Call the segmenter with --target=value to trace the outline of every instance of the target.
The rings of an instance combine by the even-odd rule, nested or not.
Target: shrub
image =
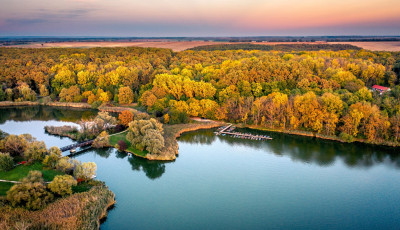
[[[72,186],[76,186],[77,184],[77,182],[72,176],[68,175],[57,175],[53,180],[48,186],[48,187],[52,192],[61,196],[69,195],[72,194]]]
[[[60,149],[58,147],[54,146],[49,149],[49,154],[54,154],[58,156],[58,157],[62,157],[62,153]]]
[[[49,154],[45,156],[45,157],[42,163],[43,163],[44,166],[51,168],[55,168],[58,161],[62,156],[62,152],[61,151],[58,147],[54,146],[49,149]]]
[[[92,147],[97,148],[101,148],[105,147],[109,145],[109,136],[107,132],[105,131],[103,131],[94,141],[92,145]]]
[[[12,169],[14,167],[14,163],[13,159],[10,155],[9,153],[1,153],[0,151],[0,172],[4,171],[8,171]]]
[[[52,153],[48,155],[47,154],[43,161],[43,165],[49,168],[55,168],[57,164],[57,163],[60,158],[59,156],[53,153]]]
[[[123,151],[125,151],[127,148],[128,147],[126,142],[123,140],[119,140],[117,143],[119,147],[118,150]]]
[[[100,101],[93,101],[95,102],[91,103],[91,107],[92,109],[96,109],[103,103]]]
[[[7,193],[7,200],[14,206],[22,206],[28,209],[35,210],[40,209],[47,205],[48,203],[52,201],[54,197],[51,193],[47,191],[45,184],[44,184],[41,172],[37,171],[31,171],[26,178],[24,178],[21,184],[17,184],[12,187]]]
[[[354,140],[353,136],[348,134],[344,132],[340,133],[339,137],[343,140],[347,142],[353,142]]]

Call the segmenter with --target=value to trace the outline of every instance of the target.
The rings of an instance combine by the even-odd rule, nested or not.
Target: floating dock
[[[272,140],[272,138],[268,136],[264,135],[256,135],[247,133],[235,132],[234,131],[236,127],[231,124],[227,125],[229,126],[224,126],[219,128],[215,133],[217,135],[228,135],[235,138],[245,139],[256,140]]]

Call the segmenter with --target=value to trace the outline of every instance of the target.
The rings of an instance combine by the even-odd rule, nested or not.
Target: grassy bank
[[[195,122],[184,124],[164,125],[164,139],[165,145],[163,149],[161,154],[147,154],[146,158],[150,160],[172,160],[176,159],[176,155],[178,155],[179,151],[179,147],[177,139],[182,133],[187,132],[203,129],[208,129],[218,127],[224,125],[224,122],[208,121],[205,122]]]
[[[126,131],[114,135],[110,135],[110,145],[113,147],[117,144],[119,140],[124,140],[128,147],[125,151],[133,154],[140,157],[144,157],[145,158],[148,152],[146,151],[141,151],[134,148],[131,144],[126,138],[128,131]]]
[[[23,178],[27,176],[30,171],[35,170],[41,171],[43,175],[44,180],[47,181],[52,181],[56,175],[63,175],[64,173],[59,171],[53,170],[45,169],[41,163],[37,162],[30,165],[20,165],[9,171],[5,172],[0,172],[0,179],[12,181],[18,181]],[[2,196],[6,195],[6,192],[15,184],[3,182],[0,182],[0,196]]]
[[[107,209],[115,203],[115,195],[104,185],[100,185],[92,188],[88,192],[77,193],[65,198],[56,201],[42,210],[35,211],[31,211],[21,208],[14,208],[9,206],[0,200],[0,229],[83,229],[99,229],[100,225],[100,219],[105,217],[107,214]]]

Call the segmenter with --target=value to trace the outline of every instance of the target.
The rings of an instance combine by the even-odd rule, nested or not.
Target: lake
[[[158,162],[128,156],[113,149],[89,150],[75,157],[81,161],[91,161],[97,164],[97,179],[104,181],[116,195],[117,203],[101,226],[102,229],[400,229],[400,222],[400,160],[398,150],[361,144],[348,144],[276,133],[264,133],[275,139],[267,141],[244,140],[223,136],[215,136],[212,130],[202,130],[183,134],[179,139],[179,157],[173,162]],[[13,134],[30,133],[39,140],[44,140],[48,147],[54,145],[63,146],[73,142],[69,139],[50,136],[44,132],[44,125],[62,125],[79,120],[81,116],[90,118],[96,112],[68,109],[64,110],[45,107],[26,107],[15,109],[0,109],[0,129]],[[257,131],[245,129],[241,131],[258,133]]]

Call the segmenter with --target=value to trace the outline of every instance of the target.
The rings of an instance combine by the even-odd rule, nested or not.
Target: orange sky
[[[288,35],[400,35],[400,0],[272,0],[149,0],[145,1],[127,0],[0,0],[0,35],[55,35],[110,36],[221,36]]]

